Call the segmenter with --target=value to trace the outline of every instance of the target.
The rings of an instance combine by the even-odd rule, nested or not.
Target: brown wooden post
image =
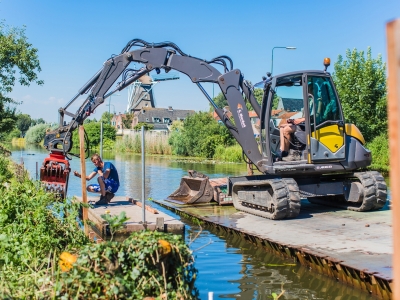
[[[393,284],[392,289],[393,295],[393,299],[400,299],[400,218],[399,220],[400,212],[400,151],[399,145],[400,141],[400,93],[399,89],[400,83],[400,19],[388,22],[386,27],[387,37],[388,65],[388,112],[389,134],[390,164],[390,178],[391,198],[392,220],[393,244]]]
[[[88,202],[87,200],[86,181],[86,170],[85,153],[84,144],[85,146],[84,139],[84,128],[83,126],[79,126],[79,130],[80,150],[81,172],[81,179],[82,197],[83,209],[82,213],[83,217],[84,229],[85,234],[88,235],[89,233],[87,222],[88,218],[88,208],[86,207]]]

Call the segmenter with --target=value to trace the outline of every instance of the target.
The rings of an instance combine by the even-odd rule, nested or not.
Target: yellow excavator
[[[66,195],[69,172],[68,154],[72,147],[72,133],[107,97],[125,88],[151,71],[157,72],[175,70],[186,74],[199,88],[214,108],[215,112],[241,146],[248,163],[254,165],[261,174],[257,175],[227,178],[223,184],[194,171],[182,179],[180,187],[169,198],[183,203],[194,204],[224,199],[232,202],[236,209],[271,219],[294,218],[300,213],[300,198],[306,198],[313,203],[339,205],[355,211],[377,210],[384,206],[387,198],[387,188],[382,174],[372,171],[359,171],[372,164],[371,152],[364,147],[364,138],[355,125],[345,123],[340,101],[331,77],[327,70],[329,59],[324,60],[325,69],[292,72],[275,76],[268,74],[260,84],[264,91],[262,105],[258,103],[254,95],[254,86],[245,79],[239,69],[234,69],[232,60],[224,55],[206,60],[187,55],[173,42],[150,43],[140,39],[133,39],[122,49],[121,53],[108,59],[100,70],[80,89],[75,97],[63,108],[59,108],[59,127],[46,133],[44,145],[51,153],[42,165],[41,179],[50,189],[54,187]],[[230,112],[217,106],[201,84],[205,82],[218,84],[229,105]],[[260,138],[255,138],[246,103],[250,103],[259,120]],[[68,108],[80,95],[88,95],[76,113],[68,112]],[[289,136],[284,136],[280,129],[289,125],[293,128]],[[141,64],[142,68],[128,69],[130,63]],[[109,90],[118,79],[120,80],[112,91]],[[68,123],[63,119],[66,115],[72,119]],[[281,149],[284,142],[287,149]]]

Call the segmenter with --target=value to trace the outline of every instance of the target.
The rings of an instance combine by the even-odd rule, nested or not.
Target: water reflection
[[[366,293],[339,283],[325,276],[317,274],[291,261],[284,260],[252,245],[239,237],[219,231],[212,227],[207,227],[202,230],[200,234],[190,245],[196,257],[196,268],[200,271],[196,283],[201,299],[208,299],[208,291],[214,292],[214,299],[273,299],[272,293],[279,295],[283,288],[284,292],[280,299],[371,299],[372,297]],[[181,177],[187,174],[187,170],[192,169],[205,173],[212,178],[228,176],[237,176],[246,174],[246,168],[244,164],[202,164],[191,162],[178,161],[170,157],[154,156],[146,156],[145,184],[146,188],[146,198],[163,199],[175,190],[179,185]],[[141,198],[142,171],[141,166],[141,156],[123,153],[114,154],[109,152],[103,152],[104,160],[111,161],[117,168],[122,183],[117,195]],[[36,164],[39,169],[44,158],[48,156],[48,152],[40,147],[30,146],[26,147],[14,147],[12,156],[15,161],[19,162],[23,159],[25,167],[30,173],[32,178],[36,178]],[[70,175],[68,196],[81,194],[81,179]],[[186,237],[188,244],[199,232],[198,226],[191,224],[189,220],[183,220],[186,224]],[[72,170],[80,170],[80,160],[75,158],[70,162]],[[87,159],[86,168],[88,173],[94,168],[93,164]],[[160,210],[177,218],[179,217],[160,207],[156,207]]]
[[[343,284],[323,275],[312,272],[306,268],[289,260],[285,260],[269,253],[261,248],[257,248],[237,235],[228,234],[213,227],[206,227],[191,245],[192,249],[201,249],[194,252],[196,256],[196,267],[200,271],[195,285],[199,287],[201,299],[207,299],[208,290],[214,292],[214,298],[233,299],[273,299],[272,293],[278,294],[283,293],[280,299],[375,299],[370,294]],[[200,230],[194,225],[188,229],[188,236],[195,236]]]

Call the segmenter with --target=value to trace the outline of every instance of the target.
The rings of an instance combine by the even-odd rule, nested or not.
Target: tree
[[[353,123],[360,129],[366,141],[370,141],[375,137],[383,133],[387,132],[387,100],[386,77],[386,67],[380,54],[376,59],[372,58],[370,46],[369,46],[365,57],[364,51],[357,51],[357,49],[351,51],[347,48],[345,60],[340,54],[334,66],[333,78],[340,98],[346,122]]]
[[[43,124],[47,123],[43,120],[45,119],[40,118],[38,119],[31,119],[31,126],[34,126],[39,124]]]
[[[213,119],[209,112],[198,112],[186,118],[183,124],[183,128],[173,123],[174,130],[171,130],[171,135],[168,143],[173,147],[173,152],[178,155],[193,156],[212,158],[218,145],[229,146],[234,144],[235,140],[226,127]]]
[[[25,139],[26,143],[31,144],[38,144],[42,142],[43,141],[46,134],[46,130],[50,128],[50,125],[41,123],[33,126],[28,129],[25,135]]]
[[[3,133],[10,132],[14,127],[9,125],[16,120],[15,110],[9,106],[19,104],[11,98],[6,96],[8,93],[12,92],[16,79],[21,85],[28,86],[33,82],[39,85],[43,85],[43,81],[38,80],[37,73],[41,71],[37,53],[37,49],[32,47],[25,35],[25,26],[21,29],[7,26],[2,22],[0,22],[0,134]],[[18,69],[18,78],[15,76]]]
[[[89,139],[90,148],[95,148],[99,146],[100,142],[100,138],[101,126],[100,122],[91,122],[83,125]],[[103,128],[103,145],[104,149],[108,149],[112,145],[116,138],[116,129],[112,126],[104,123]],[[79,147],[79,136],[76,129],[73,133],[72,142],[73,140],[73,147]]]
[[[122,118],[122,120],[124,128],[129,129],[131,129],[133,119],[134,115],[132,113],[128,113],[124,115],[126,116]]]
[[[136,125],[135,125],[133,129],[136,130],[141,130],[142,125],[143,126],[145,130],[146,132],[146,130],[150,130],[154,129],[154,125],[153,124],[149,124],[144,122],[140,122]]]
[[[111,124],[111,121],[114,115],[113,113],[108,113],[110,112],[105,111],[102,115],[100,119],[100,122],[102,122],[106,124]]]
[[[213,98],[214,103],[220,108],[222,108],[226,106],[229,106],[227,101],[225,97],[221,91],[217,96]],[[254,91],[254,95],[258,103],[261,105],[263,96],[263,89],[259,88],[255,88]],[[250,111],[254,110],[248,101],[247,103],[246,101],[246,106],[249,111]],[[214,108],[210,103],[210,111],[214,110]]]
[[[16,125],[17,127],[21,132],[24,135],[31,125],[32,121],[30,115],[26,114],[19,114],[18,116],[17,114],[17,118]]]

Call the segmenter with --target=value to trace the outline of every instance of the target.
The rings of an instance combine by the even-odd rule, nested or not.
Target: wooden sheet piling
[[[82,198],[83,206],[82,210],[82,214],[84,226],[84,231],[87,236],[89,233],[87,222],[88,218],[87,198],[86,183],[86,164],[85,159],[84,138],[84,128],[83,126],[79,126],[79,130],[80,150],[81,172],[81,178]]]
[[[393,242],[393,288],[393,299],[400,299],[400,220],[398,217],[400,214],[400,188],[399,184],[400,180],[400,150],[399,146],[400,140],[400,93],[399,89],[400,83],[400,19],[388,22],[386,27],[387,39],[388,63],[388,112],[389,134],[390,164],[390,177],[392,218]]]

